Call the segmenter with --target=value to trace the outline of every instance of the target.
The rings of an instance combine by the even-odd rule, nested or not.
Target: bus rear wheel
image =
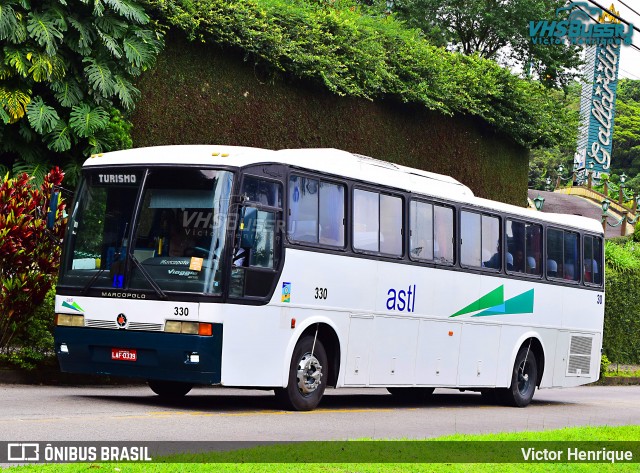
[[[149,380],[147,382],[152,391],[163,399],[172,400],[176,400],[183,397],[192,389],[192,385],[187,383],[169,381]]]
[[[321,378],[326,377],[328,361],[325,349],[321,341],[316,339],[314,347],[314,337],[306,336],[298,341],[294,349],[290,366],[287,388],[276,388],[275,393],[278,401],[286,410],[305,411],[314,409],[319,403],[325,390],[326,381]]]
[[[533,397],[536,385],[537,377],[537,365],[535,355],[529,346],[522,346],[517,354],[513,369],[511,384],[509,388],[505,389],[502,393],[502,398],[505,404],[517,407],[526,407],[531,401]]]

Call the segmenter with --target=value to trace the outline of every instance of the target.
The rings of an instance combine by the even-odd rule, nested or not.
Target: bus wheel
[[[293,352],[289,373],[288,384],[286,388],[279,388],[275,389],[277,399],[284,408],[289,410],[306,411],[314,409],[319,403],[323,395],[327,383],[321,378],[326,377],[328,361],[325,349],[320,340],[316,340],[314,345],[314,337],[308,336],[299,340]]]
[[[537,377],[537,367],[535,355],[527,345],[520,348],[516,358],[512,374],[512,378],[510,387],[503,391],[503,399],[506,404],[516,407],[525,407],[531,402],[535,389]]]
[[[192,389],[192,385],[185,383],[168,381],[148,380],[147,383],[152,391],[163,399],[175,400],[183,397]]]
[[[417,403],[421,403],[426,401],[431,395],[434,391],[434,388],[406,387],[388,387],[387,390],[394,398],[401,402]]]

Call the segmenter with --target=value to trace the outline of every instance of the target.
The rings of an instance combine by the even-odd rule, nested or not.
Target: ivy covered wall
[[[426,110],[420,106],[380,100],[373,102],[363,99],[338,96],[315,85],[285,76],[273,76],[243,60],[242,53],[187,40],[172,32],[166,39],[166,50],[159,56],[156,67],[144,74],[137,85],[142,93],[133,118],[133,140],[136,147],[172,144],[222,144],[270,148],[333,147],[452,176],[469,186],[476,195],[518,205],[525,204],[528,174],[528,151],[508,138],[500,136],[479,119],[461,116],[450,117]]]

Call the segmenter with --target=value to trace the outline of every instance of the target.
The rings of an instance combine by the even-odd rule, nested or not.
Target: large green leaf
[[[28,120],[34,130],[35,130],[40,134],[45,134],[51,132],[55,127],[60,119],[56,111],[53,107],[46,105],[41,97],[38,96],[33,98],[33,100],[26,106]]]
[[[0,102],[0,119],[5,125],[10,123],[11,118],[8,113],[4,110],[4,104]]]
[[[30,58],[31,64],[28,72],[36,82],[42,82],[47,81],[49,82],[58,80],[64,77],[66,73],[65,64],[61,57],[57,54],[52,56],[39,52],[34,53],[29,53],[27,57]]]
[[[6,40],[14,37],[19,25],[19,22],[15,12],[11,5],[4,1],[0,3],[0,40]]]
[[[76,31],[78,35],[77,37],[73,36],[76,41],[72,46],[80,51],[86,52],[85,56],[90,54],[90,47],[95,37],[95,33],[93,30],[91,23],[85,23],[79,19],[74,17],[69,17],[68,21],[72,28],[72,29]]]
[[[116,85],[112,75],[111,65],[104,61],[88,58],[83,61],[88,64],[85,68],[84,73],[92,88],[100,92],[103,97],[110,97],[115,92]]]
[[[88,104],[83,104],[78,106],[74,106],[70,115],[70,121],[69,123],[74,132],[79,136],[85,138],[92,136],[95,132],[104,128],[108,122],[109,116],[107,112],[101,107],[91,108]]]
[[[30,36],[37,41],[38,44],[45,47],[45,51],[51,56],[55,55],[58,47],[58,42],[63,39],[63,33],[59,23],[59,19],[51,13],[42,14],[33,11],[28,14],[27,29]]]
[[[125,0],[105,0],[105,3],[115,10],[115,11],[129,20],[141,24],[145,24],[149,22],[149,17],[144,10],[139,4]]]
[[[57,125],[53,130],[53,131],[46,136],[47,146],[51,150],[59,153],[67,151],[71,148],[71,141],[70,126],[62,120],[60,120]]]
[[[18,160],[14,163],[12,171],[13,175],[19,175],[23,173],[26,173],[33,178],[32,183],[36,186],[40,186],[51,167],[47,161],[43,159],[44,160],[25,161],[27,160]]]
[[[155,56],[154,46],[138,36],[129,36],[123,41],[125,54],[127,58],[135,67],[144,68],[148,67],[154,63]]]
[[[8,46],[4,48],[5,58],[5,63],[8,63],[17,72],[22,76],[26,77],[31,66],[31,64],[27,58],[27,52],[23,49],[19,49]]]
[[[80,103],[84,95],[82,89],[78,83],[78,82],[72,79],[61,81],[52,82],[51,87],[55,93],[55,97],[63,107],[71,107]]]
[[[98,29],[98,34],[102,42],[109,51],[114,58],[119,59],[121,58],[123,53],[120,45],[114,37],[99,30]]]
[[[140,92],[132,83],[122,76],[118,75],[114,77],[117,85],[116,89],[116,93],[122,104],[127,110],[132,110],[134,106],[135,100],[140,96]]]

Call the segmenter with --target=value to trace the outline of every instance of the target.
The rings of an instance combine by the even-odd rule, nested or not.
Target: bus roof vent
[[[356,157],[357,157],[360,162],[381,167],[394,170],[399,170],[398,166],[392,163],[367,156],[354,153],[351,154]]]

